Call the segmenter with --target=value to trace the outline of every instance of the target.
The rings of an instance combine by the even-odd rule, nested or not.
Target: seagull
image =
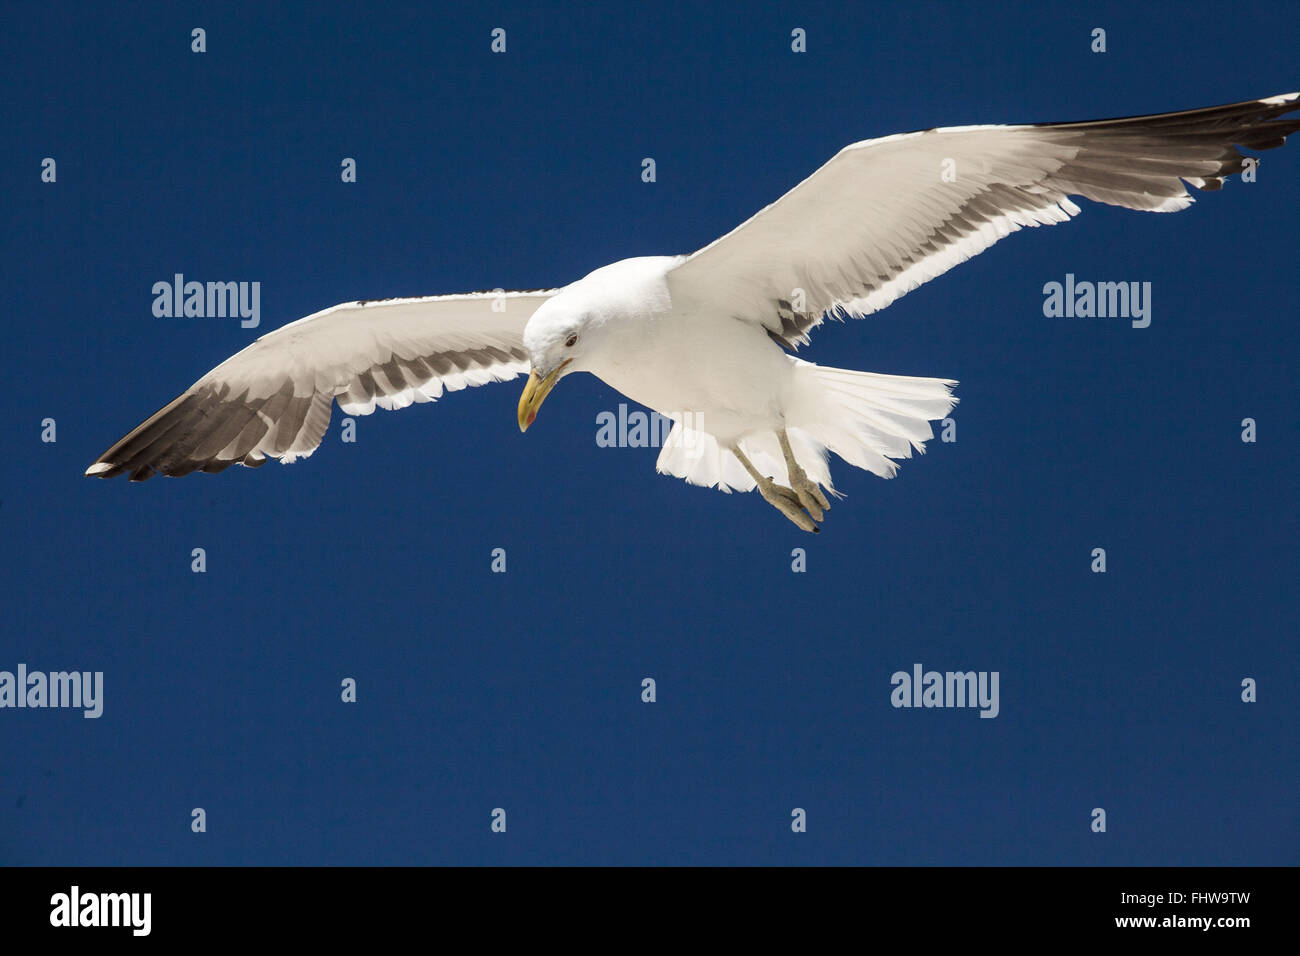
[[[271,331],[222,363],[116,443],[86,470],[88,477],[179,475],[309,457],[323,440],[335,400],[347,416],[435,401],[444,393],[528,375],[518,406],[518,427],[526,431],[560,378],[584,371],[674,422],[657,461],[657,471],[729,493],[754,491],[803,531],[818,532],[834,490],[827,454],[886,479],[933,435],[930,422],[943,419],[956,405],[953,380],[834,369],[804,361],[793,354],[826,318],[865,317],[1022,228],[1066,222],[1081,211],[1070,196],[1152,213],[1179,211],[1194,202],[1184,184],[1209,191],[1256,161],[1238,151],[1275,149],[1299,128],[1297,92],[1216,107],[1098,121],[935,128],[863,141],[845,147],[803,182],[730,232],[690,255],[638,257],[609,264],[562,288],[358,301],[337,305]]]

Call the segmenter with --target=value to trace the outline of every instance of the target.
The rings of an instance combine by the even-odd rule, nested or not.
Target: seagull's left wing
[[[529,317],[557,289],[526,292],[491,292],[345,303],[296,321],[261,337],[202,377],[185,392],[125,436],[91,465],[85,474],[107,478],[126,473],[135,482],[159,473],[177,477],[195,471],[218,472],[236,463],[257,468],[270,456],[288,462],[312,454],[326,431],[335,397],[345,414],[370,414],[376,406],[391,410],[437,399],[444,392],[513,378],[530,367],[521,336]]]
[[[762,324],[773,338],[790,349],[808,341],[807,333],[828,313],[858,317],[883,308],[900,296],[975,255],[1020,227],[1063,222],[1079,212],[1070,195],[1139,210],[1166,212],[1180,210],[1193,202],[1183,182],[1207,191],[1221,188],[1225,177],[1242,171],[1245,158],[1236,147],[1260,150],[1275,148],[1300,127],[1300,120],[1280,118],[1299,107],[1297,92],[1225,106],[1130,118],[1058,124],[940,128],[865,141],[846,147],[805,181],[728,234],[686,258],[668,276],[675,298]]]

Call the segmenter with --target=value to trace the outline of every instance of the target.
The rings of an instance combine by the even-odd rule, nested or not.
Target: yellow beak
[[[518,422],[521,432],[525,432],[535,419],[538,411],[547,396],[557,382],[561,372],[573,359],[567,359],[543,378],[533,369],[526,384],[518,405]]]

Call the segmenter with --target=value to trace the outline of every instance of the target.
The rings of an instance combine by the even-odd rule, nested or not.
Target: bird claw
[[[786,432],[783,428],[777,434],[787,466],[791,487],[776,484],[772,476],[764,477],[754,466],[738,444],[730,447],[732,452],[754,481],[763,498],[800,528],[811,533],[821,533],[816,523],[822,520],[829,503],[817,483],[809,479],[806,473],[796,461]]]
[[[791,486],[801,505],[811,516],[816,521],[823,520],[824,512],[830,508],[828,500],[823,493],[817,483],[808,478],[803,469],[796,464],[792,470],[790,476]]]
[[[759,491],[765,500],[803,530],[812,533],[819,533],[820,529],[813,521],[822,519],[820,509],[814,514],[812,509],[804,510],[807,506],[802,496],[791,488],[777,484],[769,478],[759,483]]]
[[[813,521],[823,521],[825,511],[829,510],[829,501],[822,492],[817,482],[811,480],[796,459],[786,429],[782,428],[776,433],[787,467],[790,484],[790,488],[784,490],[792,495],[800,507],[806,511]]]

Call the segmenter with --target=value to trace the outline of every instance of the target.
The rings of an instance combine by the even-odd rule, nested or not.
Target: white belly
[[[684,420],[689,427],[710,433],[725,445],[754,431],[778,429],[784,424],[786,403],[793,387],[795,361],[752,322],[700,320],[693,316],[667,312],[640,326],[629,348],[590,371],[627,397],[675,420]]]

